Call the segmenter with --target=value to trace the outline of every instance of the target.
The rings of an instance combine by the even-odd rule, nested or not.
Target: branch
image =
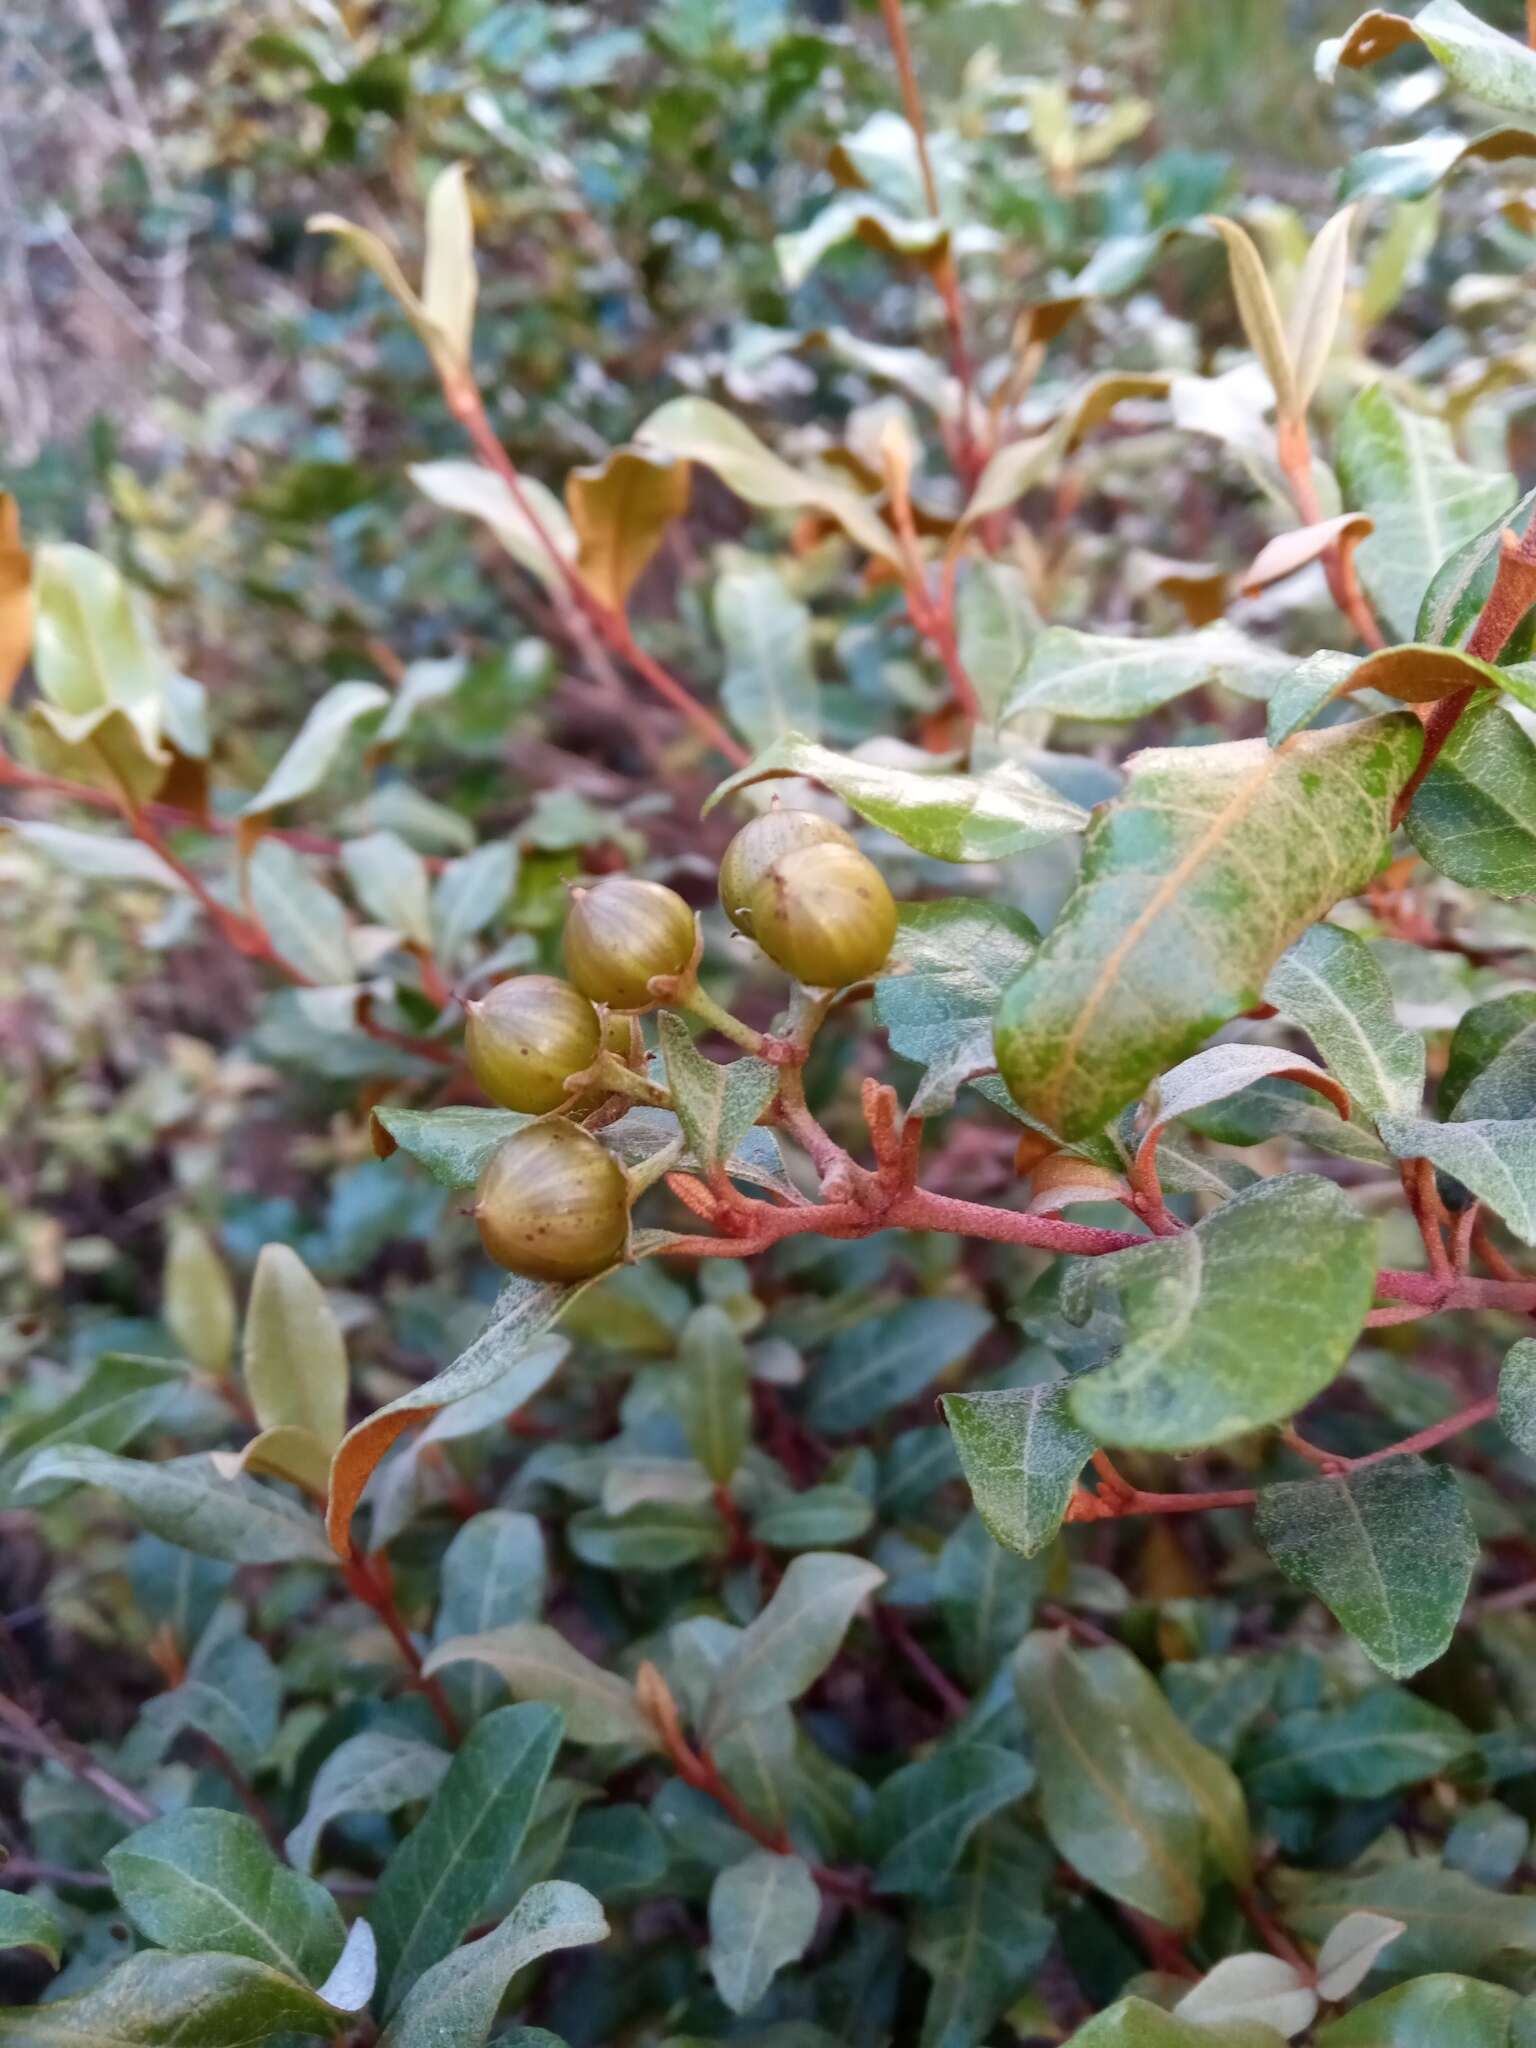
[[[443,390],[448,409],[464,430],[483,462],[504,482],[516,506],[553,565],[564,592],[577,613],[589,619],[602,640],[641,674],[654,690],[689,722],[706,743],[737,767],[746,765],[748,753],[705,706],[699,703],[678,679],[637,644],[625,613],[602,603],[558,548],[523,487],[520,474],[493,429],[477,387],[467,375],[444,377]]]
[[[12,1698],[0,1693],[0,1721],[12,1732],[18,1746],[29,1754],[58,1763],[80,1781],[105,1798],[138,1826],[158,1818],[160,1812],[151,1802],[99,1763],[85,1747],[56,1732],[48,1730]]]

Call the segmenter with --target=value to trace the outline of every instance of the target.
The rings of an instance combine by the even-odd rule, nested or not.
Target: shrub
[[[26,897],[16,1006],[53,1005],[10,1115],[16,1220],[0,1487],[35,1583],[6,1626],[0,1740],[24,1764],[0,1924],[17,1988],[0,2043],[513,2043],[1002,2044],[1520,2044],[1532,2031],[1530,1464],[1536,1452],[1536,992],[1535,503],[1504,466],[1526,369],[1514,287],[1529,258],[1536,49],[1448,0],[1353,25],[1323,53],[1360,126],[1374,65],[1407,59],[1514,124],[1368,140],[1319,225],[1228,199],[1221,165],[1171,151],[1119,166],[1155,117],[1119,68],[1010,71],[1008,9],[934,12],[932,115],[898,0],[881,0],[884,38],[683,4],[559,47],[567,83],[646,62],[653,152],[738,183],[693,206],[739,302],[705,348],[691,297],[667,337],[676,384],[597,460],[563,464],[499,431],[514,356],[501,325],[508,185],[454,157],[460,116],[499,133],[486,76],[571,24],[496,10],[447,54],[449,8],[341,76],[319,29],[242,44],[242,62],[316,74],[326,172],[404,122],[424,50],[446,67],[423,216],[384,234],[326,211],[313,290],[395,361],[412,486],[446,522],[443,638],[403,663],[368,619],[368,678],[336,670],[358,621],[328,613],[324,685],[275,748],[168,653],[139,562],[0,524],[0,682],[9,690],[6,873]],[[820,192],[773,154],[774,123],[846,91],[856,108]],[[784,217],[771,255],[738,216],[754,159]],[[614,178],[613,233],[645,188],[614,173],[623,124],[574,136]],[[480,578],[495,561],[537,635],[509,651]],[[425,605],[432,579],[364,519],[397,591]],[[65,944],[100,944],[121,1003]],[[994,14],[1003,47],[951,49]],[[904,112],[862,105],[886,71]],[[440,398],[410,390],[421,345]]]

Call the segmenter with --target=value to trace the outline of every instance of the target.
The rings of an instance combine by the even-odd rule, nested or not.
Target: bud
[[[839,988],[877,973],[889,954],[897,926],[896,904],[876,867],[853,847],[826,843],[801,847],[777,861],[755,887],[748,903],[754,936],[765,953],[796,980],[811,987]]]
[[[466,1055],[474,1079],[491,1101],[504,1108],[540,1116],[556,1107],[568,1097],[567,1077],[588,1067],[597,1055],[601,1041],[598,1015],[590,1002],[567,982],[547,975],[526,975],[497,983],[481,1001],[467,1003]]]
[[[616,874],[598,881],[592,888],[574,890],[564,933],[565,963],[572,982],[583,995],[619,1011],[649,1008],[656,1000],[648,985],[653,977],[681,975],[693,962],[697,934],[694,913],[677,893],[655,882]]]
[[[787,854],[807,845],[833,842],[852,847],[854,842],[843,828],[813,811],[778,807],[777,803],[738,831],[727,848],[720,867],[719,890],[721,907],[736,928],[751,937],[752,931],[749,903],[753,890],[770,868]]]
[[[497,1264],[526,1278],[571,1283],[602,1273],[618,1261],[626,1247],[629,1224],[629,1185],[620,1163],[589,1133],[563,1118],[547,1118],[516,1132],[498,1147],[481,1175],[473,1212],[485,1251]]]

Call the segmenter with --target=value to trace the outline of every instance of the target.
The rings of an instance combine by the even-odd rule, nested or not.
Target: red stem
[[[483,462],[504,482],[518,510],[545,551],[568,596],[580,614],[589,619],[607,645],[629,662],[660,696],[677,710],[707,743],[737,767],[745,765],[750,756],[707,708],[698,702],[682,684],[636,643],[626,615],[602,603],[561,553],[522,486],[520,474],[498,438],[485,411],[480,392],[467,377],[446,379],[442,389],[450,411],[465,431]]]
[[[385,1560],[355,1556],[343,1562],[343,1573],[349,1590],[375,1614],[395,1643],[412,1676],[412,1682],[428,1700],[450,1741],[456,1744],[462,1739],[458,1720],[437,1677],[424,1673],[422,1657],[399,1611]]]

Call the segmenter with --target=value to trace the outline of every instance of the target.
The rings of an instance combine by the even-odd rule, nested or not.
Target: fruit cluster
[[[604,1271],[624,1254],[635,1188],[620,1161],[582,1123],[645,1065],[637,1014],[670,1004],[698,1008],[696,973],[701,944],[694,912],[674,890],[650,881],[616,874],[573,893],[563,937],[567,980],[534,973],[502,982],[467,1006],[466,1054],[474,1080],[495,1105],[536,1118],[500,1144],[481,1177],[473,1210],[485,1250],[498,1264],[524,1277],[567,1283]],[[721,863],[719,900],[730,922],[798,983],[813,989],[839,990],[880,972],[895,937],[898,912],[883,878],[841,827],[816,813],[774,806],[736,833]]]

